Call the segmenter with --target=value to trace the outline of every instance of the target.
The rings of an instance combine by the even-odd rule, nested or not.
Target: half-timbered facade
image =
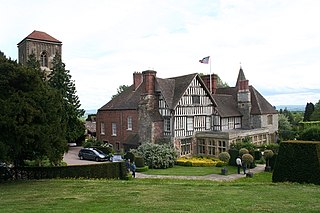
[[[98,139],[111,143],[120,149],[128,150],[129,143],[137,146],[142,143],[150,142],[154,143],[166,141],[174,145],[180,155],[191,155],[195,154],[217,156],[220,152],[228,150],[231,144],[242,140],[247,137],[251,137],[253,142],[257,144],[264,144],[273,142],[277,128],[277,111],[247,82],[242,69],[240,69],[236,86],[227,88],[216,88],[216,75],[201,76],[194,74],[165,79],[156,77],[156,72],[151,70],[133,74],[134,84],[127,90],[98,110],[97,119],[97,135]],[[130,117],[135,119],[130,121],[131,129],[120,128],[120,133],[116,135],[112,134],[113,128],[123,126]],[[118,115],[121,111],[122,115]]]

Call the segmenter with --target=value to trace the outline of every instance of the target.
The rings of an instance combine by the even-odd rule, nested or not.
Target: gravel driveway
[[[83,147],[69,147],[69,151],[63,155],[63,161],[67,163],[67,165],[86,165],[91,164],[106,163],[104,162],[99,162],[87,160],[80,160],[78,156],[78,154],[80,150]]]

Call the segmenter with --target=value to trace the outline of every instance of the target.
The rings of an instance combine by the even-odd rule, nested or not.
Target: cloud
[[[8,1],[1,0],[0,20],[9,20],[1,25],[0,42],[1,51],[12,58],[17,58],[16,44],[34,30],[44,31],[63,42],[63,59],[75,82],[82,105],[85,109],[96,109],[108,102],[119,86],[132,84],[132,72],[155,68],[159,77],[163,78],[195,73],[210,73],[209,65],[200,64],[198,60],[210,54],[212,60],[211,71],[217,74],[231,86],[234,86],[240,66],[240,62],[247,78],[273,105],[290,103],[305,104],[306,100],[317,102],[319,98],[317,73],[320,67],[320,30],[318,26],[320,2],[309,0],[304,1],[292,0],[271,1],[267,0],[256,1],[252,0],[239,1],[235,0],[208,1],[181,0],[175,1],[163,0],[159,1],[141,0],[132,1],[126,0],[113,1],[109,0],[103,1],[98,0],[86,1],[82,0],[56,1],[43,0],[23,1],[14,0]]]

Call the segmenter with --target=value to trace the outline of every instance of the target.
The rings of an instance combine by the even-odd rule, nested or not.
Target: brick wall
[[[138,133],[138,111],[136,110],[118,110],[116,111],[98,111],[96,120],[97,128],[97,139],[103,141],[111,143],[114,147],[116,150],[117,144],[118,142],[121,150],[123,147],[123,143],[129,135]],[[112,136],[112,123],[116,123],[117,132],[116,136]],[[132,119],[132,130],[128,130],[127,127],[128,127],[127,123],[129,115]],[[101,133],[101,122],[104,122],[105,128],[105,133],[103,136]]]

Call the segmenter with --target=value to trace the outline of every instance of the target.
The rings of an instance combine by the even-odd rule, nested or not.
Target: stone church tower
[[[38,31],[34,31],[30,34],[20,42],[17,44],[18,48],[18,59],[19,63],[25,65],[28,60],[29,54],[30,56],[33,52],[34,53],[36,58],[40,63],[41,69],[45,71],[46,73],[50,71],[52,68],[52,63],[53,59],[56,54],[62,54],[62,42],[58,40],[44,32]]]

